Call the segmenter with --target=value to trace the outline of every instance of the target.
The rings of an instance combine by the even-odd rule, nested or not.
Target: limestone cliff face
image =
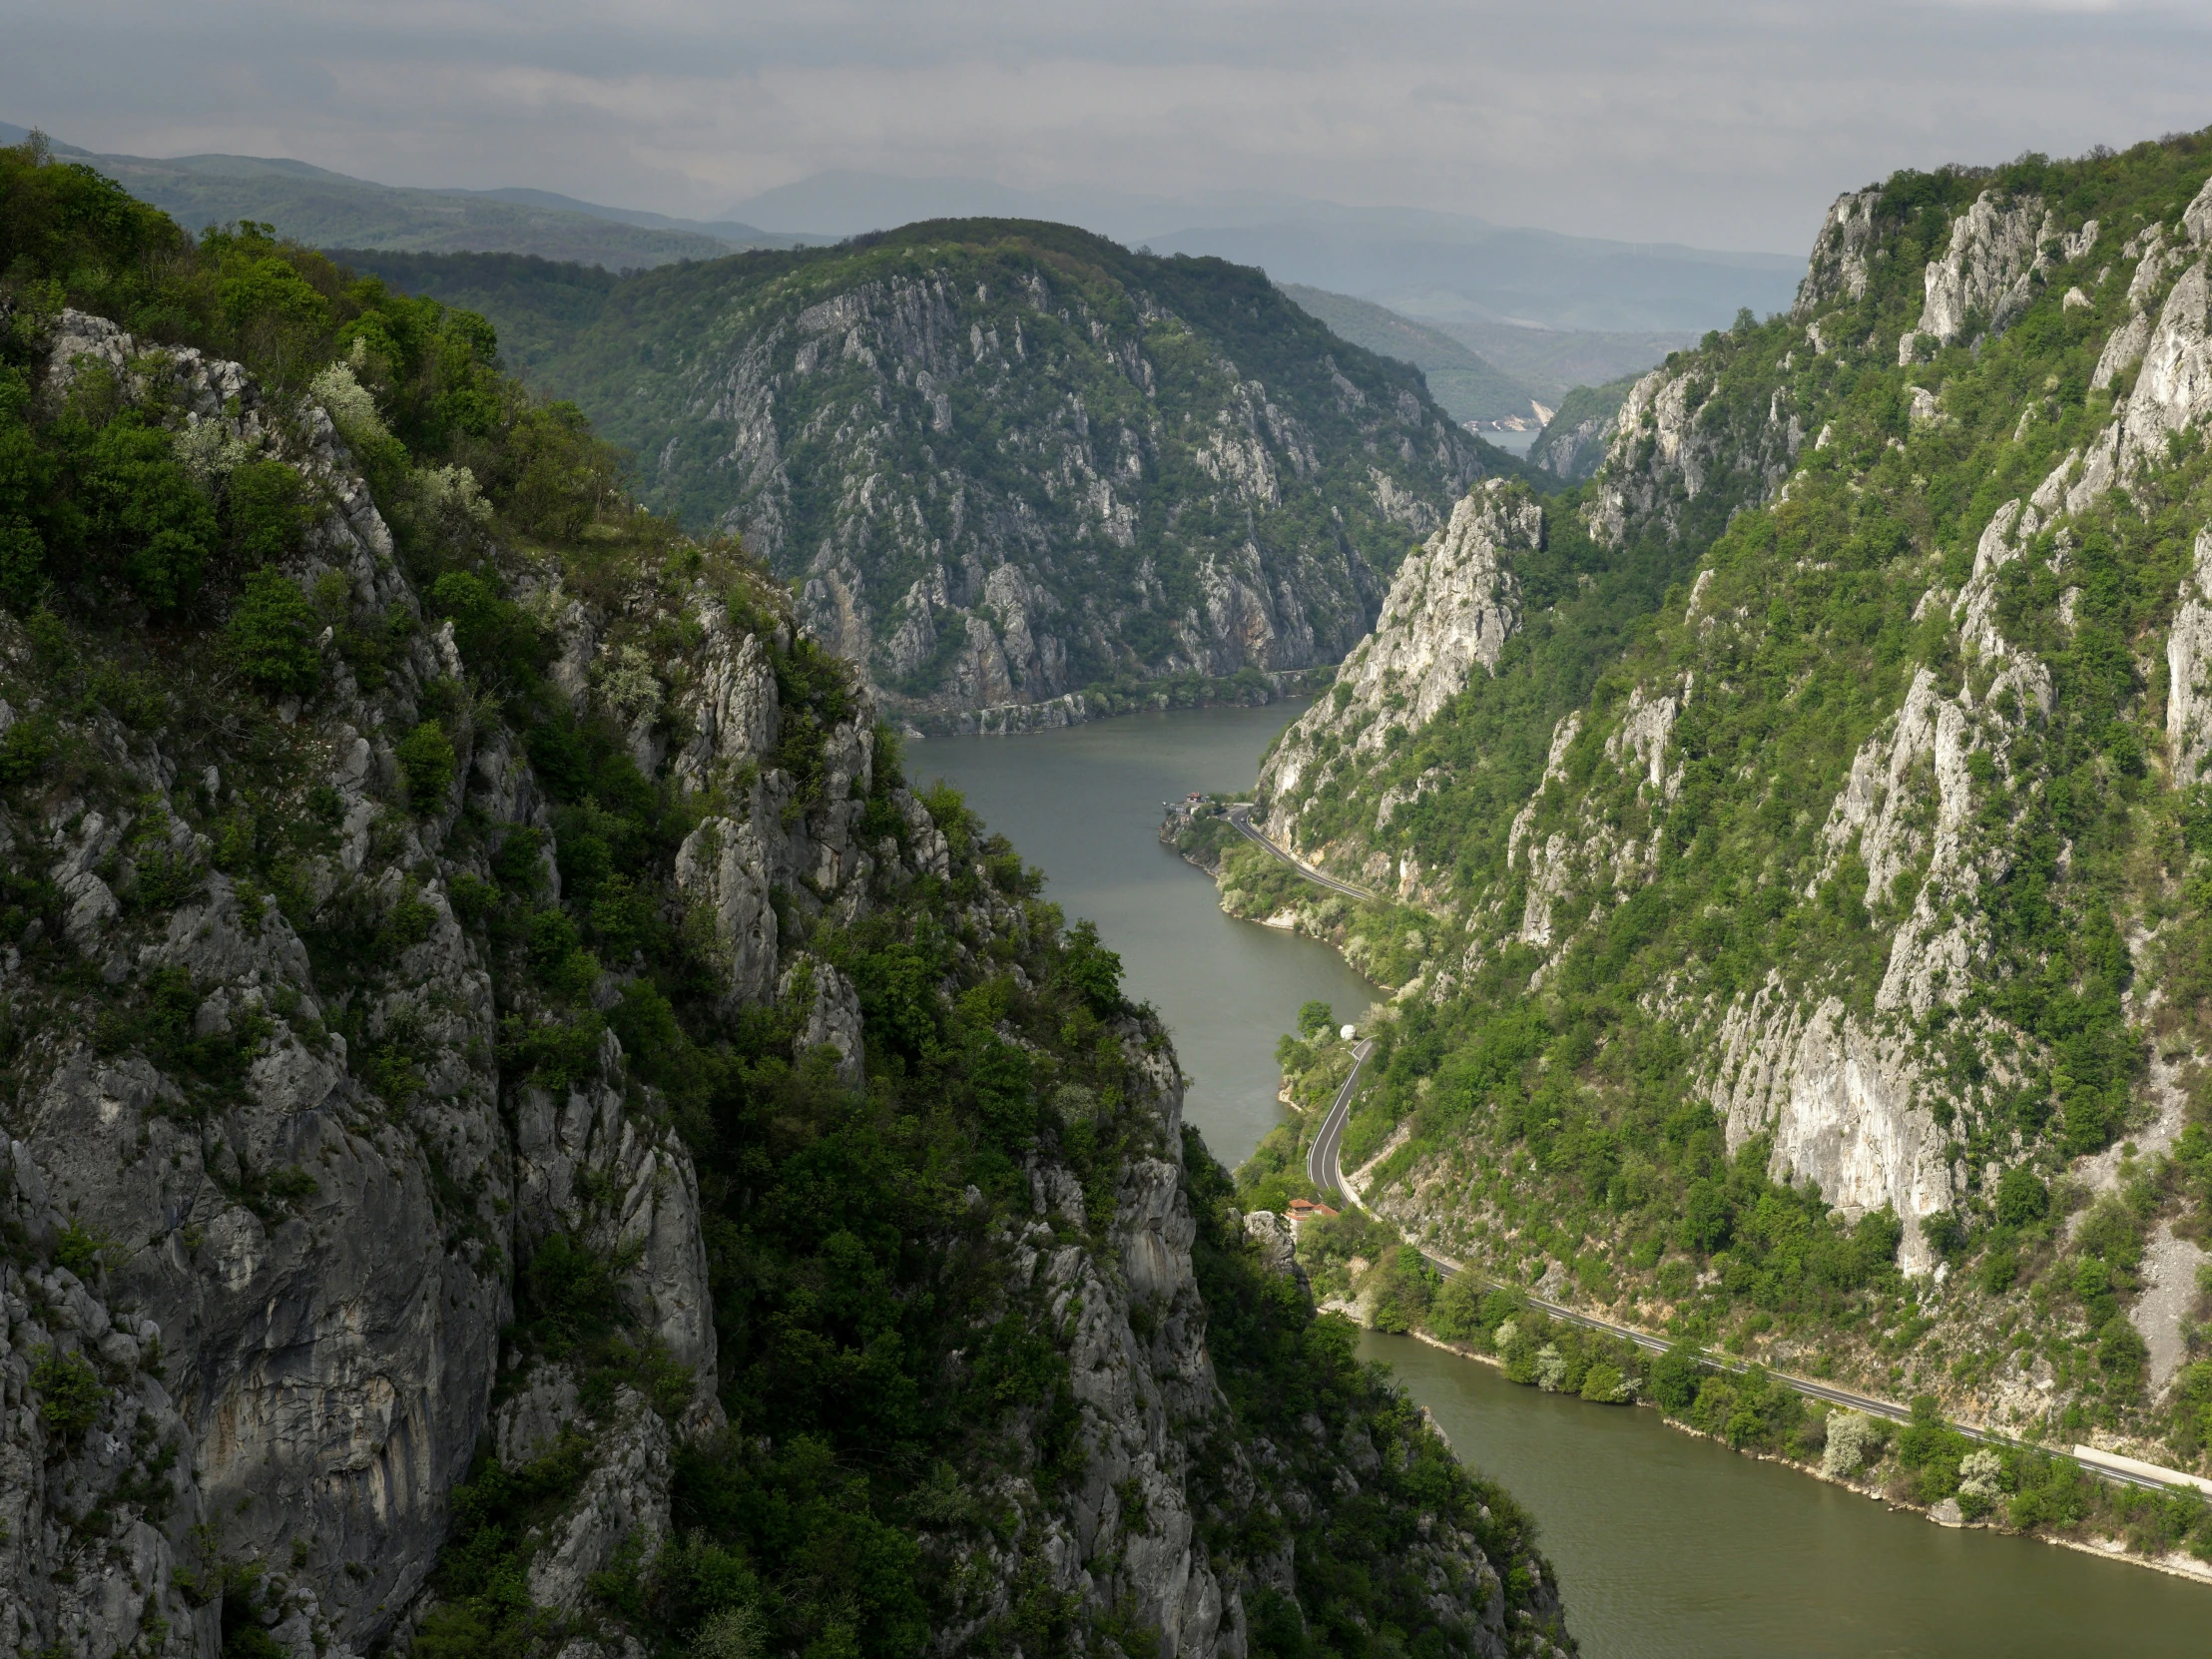
[[[740,486],[722,517],[775,563],[803,572],[802,610],[809,629],[865,669],[894,705],[917,717],[1052,702],[1092,681],[1123,676],[1299,670],[1340,657],[1365,621],[1382,552],[1345,520],[1423,533],[1441,519],[1449,485],[1473,466],[1466,444],[1428,411],[1335,373],[1328,420],[1319,428],[1287,387],[1264,384],[1149,292],[1104,297],[1044,267],[982,276],[952,265],[858,281],[771,323],[765,316],[733,364],[695,369],[695,396],[743,433]],[[1357,484],[1336,485],[1321,446],[1343,443],[1339,423],[1362,431]],[[1237,535],[1198,525],[1226,512],[1250,527]],[[998,446],[990,471],[979,465],[978,442]],[[918,445],[926,453],[911,470],[893,463]]]
[[[2212,417],[2212,346],[2207,345],[2212,184],[2172,224],[2144,226],[2117,248],[2093,219],[2066,221],[2039,199],[1984,192],[1954,214],[1907,313],[1873,311],[1873,271],[1890,253],[1879,190],[1842,197],[1828,218],[1793,315],[1754,346],[1731,338],[1675,360],[1637,383],[1583,511],[1596,539],[1618,548],[1681,534],[1693,507],[1732,477],[1737,505],[1775,504],[1774,524],[1843,416],[1817,389],[1844,364],[1903,365],[1896,423],[1862,444],[1848,490],[1925,488],[1920,456],[1955,423],[1943,373],[1921,364],[1943,347],[1989,341],[2041,305],[2065,315],[2093,304],[2062,273],[2097,288],[2094,386],[2063,449],[2036,428],[2059,415],[2053,400],[2005,416],[2012,442],[2039,454],[2020,494],[1974,513],[1946,584],[1932,548],[1907,574],[1927,652],[1851,748],[1819,764],[1788,753],[1725,752],[1734,780],[1784,779],[1815,766],[1819,791],[1796,811],[1817,851],[1790,903],[1847,884],[1878,945],[1859,967],[1832,943],[1803,942],[1755,983],[1710,991],[1691,947],[1645,1002],[1682,1032],[1690,1062],[1733,1147],[1767,1136],[1775,1175],[1811,1180],[1851,1217],[1888,1206],[1907,1223],[1900,1260],[1915,1275],[1938,1266],[1916,1221],[1987,1200],[1998,1166],[1971,1167],[1952,1113],[1999,1089],[2048,1088],[2050,1048],[1997,1016],[1997,988],[2018,971],[1990,920],[2034,858],[2037,881],[2066,879],[2068,849],[2035,848],[2022,826],[2057,780],[2040,736],[2062,717],[2051,654],[2079,635],[2081,549],[2120,501],[2141,512],[2191,496],[2196,437]],[[1579,940],[1592,940],[1711,826],[1720,773],[1689,794],[1703,733],[1726,726],[1752,651],[1785,627],[1785,565],[1749,581],[1735,554],[1697,567],[1682,610],[1661,619],[1672,645],[1638,659],[1616,695],[1558,717],[1547,761],[1501,834],[1503,874],[1433,875],[1399,889],[1465,944],[1460,962],[1431,964],[1418,988],[1434,998],[1511,951],[1527,950],[1538,989]],[[1325,702],[1285,740],[1265,779],[1271,826],[1287,839],[1326,809],[1338,833],[1301,842],[1352,872],[1422,866],[1433,850],[1392,839],[1392,807],[1451,783],[1412,746],[1396,755],[1365,742]],[[2212,741],[2212,530],[2196,525],[2169,623],[2144,647],[2140,673],[2162,656],[2170,689],[2161,714],[2173,785],[2199,781]],[[1360,666],[1417,649],[1425,621],[1387,609],[1376,635],[1347,662],[1353,712],[1370,707]],[[2137,1079],[2130,1111],[2147,1145],[2166,1146],[2180,1121],[2163,1077],[2168,1055]],[[2158,957],[2138,940],[2128,1012],[2138,1034],[2161,993],[2147,977]],[[1977,1023],[1973,1085],[1930,1033],[1967,1018]],[[1758,369],[1727,408],[1702,406],[1749,359]],[[1415,1194],[1434,1172],[1413,1171],[1395,1202],[1406,1216],[1425,1213]],[[2074,1164],[2089,1187],[2112,1185],[2111,1158]],[[1757,930],[1751,908],[1728,909],[1727,926]]]
[[[1546,426],[1540,453],[1532,452],[1531,459],[1567,482],[1580,482],[1594,471],[1610,447],[1617,420],[1617,413],[1609,415],[1591,415],[1571,422]]]
[[[0,1642],[23,1651],[208,1657],[243,1614],[292,1659],[338,1659],[404,1638],[424,1612],[456,1485],[483,1451],[512,1468],[573,1445],[588,1472],[532,1537],[528,1598],[571,1624],[564,1659],[640,1651],[598,1600],[593,1575],[651,1558],[673,1535],[672,1479],[682,1445],[724,1428],[700,1180],[689,1148],[611,1029],[574,1053],[560,1046],[573,1026],[470,915],[496,880],[559,892],[566,850],[550,793],[518,739],[453,701],[464,674],[451,622],[430,624],[346,444],[373,409],[342,369],[297,403],[195,351],[152,353],[104,319],[66,311],[52,330],[43,396],[95,369],[211,466],[279,460],[312,485],[319,515],[285,572],[341,623],[370,618],[398,647],[360,674],[325,633],[324,692],[262,717],[260,766],[297,768],[280,801],[261,773],[191,765],[192,730],[61,697],[21,624],[0,619],[0,744],[16,726],[74,754],[67,790],[5,792],[0,829],[11,893],[50,883],[49,914],[0,955],[12,1043],[0,1167]],[[558,644],[549,679],[579,715],[603,716],[639,768],[703,805],[653,902],[683,922],[733,1017],[763,1003],[793,1010],[795,1056],[824,1051],[840,1081],[865,1084],[860,997],[836,967],[791,944],[783,917],[850,923],[951,872],[948,839],[910,793],[876,788],[876,710],[864,694],[817,730],[805,780],[787,770],[789,729],[817,712],[788,703],[774,668],[796,645],[773,586],[648,567],[621,591],[571,592],[553,561],[497,549],[510,590]],[[1019,1519],[1002,1556],[950,1537],[971,1629],[1008,1612],[1036,1558],[1070,1605],[1157,1632],[1163,1656],[1236,1659],[1248,1652],[1248,1592],[1295,1590],[1293,1563],[1206,1545],[1254,1517],[1338,1501],[1326,1465],[1256,1468],[1210,1362],[1184,1183],[1179,1074],[1163,1036],[1130,1020],[1124,1033],[1154,1130],[1122,1173],[1106,1248],[1065,1242],[1090,1224],[1075,1176],[1035,1163],[1033,1218],[994,1241],[1006,1299],[1062,1334],[1083,1421],[1084,1473],[1066,1492],[1000,1470]],[[660,1365],[663,1383],[593,1390],[573,1363],[513,1341],[519,1268],[557,1238],[612,1268],[609,1318]],[[1507,1625],[1501,1573],[1469,1538],[1436,1541],[1437,1612],[1479,1653],[1542,1651],[1531,1630]],[[244,874],[225,837],[289,836],[282,901]],[[1021,935],[1029,915],[988,888],[960,922],[976,949]],[[433,709],[452,738],[449,772],[409,761]],[[620,1001],[624,975],[595,968],[594,1005]],[[903,832],[862,834],[871,799]]]
[[[981,221],[909,228],[852,245],[624,278],[594,324],[572,327],[535,370],[641,455],[645,496],[697,526],[732,530],[800,589],[803,625],[862,668],[886,711],[931,729],[1023,721],[1014,711],[1049,706],[1081,719],[1071,693],[1168,677],[1279,674],[1335,663],[1366,628],[1383,583],[1407,549],[1441,525],[1454,499],[1499,459],[1434,405],[1416,371],[1338,340],[1252,270],[1133,253],[1066,227]],[[613,356],[627,364],[617,385],[604,372]]]
[[[1520,605],[1511,557],[1542,545],[1542,510],[1524,489],[1493,481],[1458,501],[1447,523],[1401,566],[1386,595],[1374,631],[1340,668],[1331,696],[1317,704],[1279,740],[1264,766],[1260,789],[1277,806],[1270,832],[1296,843],[1299,826],[1287,807],[1341,771],[1368,763],[1406,734],[1425,727],[1477,675],[1493,671],[1507,642],[1520,627]]]
[[[1782,487],[1807,435],[1790,398],[1778,393],[1751,414],[1710,397],[1714,387],[1711,364],[1656,368],[1636,382],[1615,418],[1594,492],[1582,510],[1594,540],[1620,547],[1633,527],[1678,536],[1688,507],[1716,496],[1730,505],[1767,500]]]
[[[1938,346],[1957,342],[1975,322],[1984,334],[1999,333],[2027,308],[2045,273],[2055,264],[2077,261],[2096,245],[2100,226],[2092,219],[2062,237],[2058,217],[2033,196],[2001,204],[1992,192],[1984,192],[1952,224],[1946,253],[1927,266],[1924,279],[1925,301],[1919,322],[1900,338],[1900,363],[1912,362],[1927,343]]]

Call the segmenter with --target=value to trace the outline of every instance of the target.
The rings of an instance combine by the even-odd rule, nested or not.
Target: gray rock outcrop
[[[862,668],[883,708],[929,731],[967,729],[980,711],[1053,707],[1057,721],[1088,718],[1082,687],[1176,676],[1299,671],[1336,662],[1360,635],[1404,539],[1426,536],[1481,468],[1473,441],[1412,389],[1384,385],[1363,365],[1339,366],[1324,335],[1292,378],[1232,360],[1204,303],[1189,315],[1148,287],[1145,258],[1100,285],[1026,247],[980,263],[951,247],[920,251],[911,270],[850,275],[803,300],[733,285],[714,333],[651,395],[669,406],[651,486],[713,500],[720,522],[797,583],[806,630]],[[1260,303],[1299,312],[1262,282]]]
[[[1402,565],[1386,596],[1375,629],[1339,670],[1332,692],[1283,735],[1263,768],[1261,791],[1271,801],[1285,801],[1318,785],[1313,771],[1326,744],[1332,767],[1379,754],[1393,737],[1423,728],[1477,673],[1490,674],[1521,619],[1512,555],[1541,548],[1543,529],[1541,507],[1522,489],[1492,480],[1460,500],[1444,526]],[[1270,818],[1271,833],[1296,841],[1296,821]]]

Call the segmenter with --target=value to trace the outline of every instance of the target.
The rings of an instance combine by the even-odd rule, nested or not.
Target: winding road
[[[1335,1095],[1308,1152],[1307,1175],[1315,1188],[1344,1198],[1365,1211],[1369,1208],[1345,1180],[1341,1167],[1342,1139],[1367,1060],[1373,1052],[1373,1039],[1362,1039],[1353,1046],[1354,1066]],[[1650,1353],[1662,1353],[1676,1346],[1669,1338],[1608,1320],[1532,1295],[1523,1288],[1476,1274],[1480,1282],[1520,1293],[1529,1305],[1555,1319],[1620,1339]],[[1769,1368],[1769,1375],[1805,1396],[1894,1421],[1910,1421],[1910,1409],[1895,1402]],[[1299,859],[1254,829],[1249,822],[1251,803],[1230,806],[1228,820],[1241,834],[1263,847],[1312,882],[1353,897],[1375,899],[1380,895],[1329,876]],[[2073,1455],[2087,1470],[2108,1481],[2150,1490],[2173,1491],[2174,1483],[2097,1460],[2104,1455],[2087,1446],[2074,1446]],[[2021,1447],[2028,1443],[1982,1427],[1954,1421],[1947,1424],[1966,1438],[1983,1443]],[[1753,1369],[1749,1362],[1700,1350],[1699,1363],[1714,1370],[1740,1375]],[[1423,1258],[1445,1278],[1467,1271],[1459,1263],[1422,1251]]]
[[[1342,1140],[1364,1068],[1374,1049],[1373,1039],[1362,1039],[1353,1047],[1354,1066],[1338,1090],[1308,1151],[1307,1172],[1310,1183],[1325,1193],[1335,1194],[1366,1211],[1369,1207],[1345,1179],[1341,1166]],[[1664,1336],[1591,1315],[1480,1274],[1474,1276],[1480,1283],[1518,1292],[1528,1305],[1557,1320],[1619,1339],[1655,1355],[1677,1346]],[[1770,1375],[1805,1396],[1894,1421],[1910,1421],[1909,1407],[1817,1380],[1768,1369]],[[2100,1455],[2092,1447],[2076,1446],[2072,1455],[2094,1474],[2109,1481],[2151,1490],[2172,1490],[2173,1483],[2096,1460]],[[2022,1446],[2027,1443],[1986,1428],[1953,1421],[1948,1425],[1970,1440],[1996,1445]],[[1738,1376],[1752,1370],[1751,1363],[1733,1357],[1700,1351],[1700,1365]],[[1461,1264],[1423,1250],[1423,1258],[1444,1277],[1455,1277],[1466,1271]]]
[[[1381,895],[1367,888],[1335,878],[1300,859],[1253,827],[1249,819],[1254,804],[1232,804],[1227,810],[1228,820],[1240,834],[1262,847],[1310,881],[1344,895],[1364,900],[1381,901]]]
[[[1353,1046],[1354,1066],[1335,1096],[1309,1149],[1307,1171],[1310,1182],[1324,1192],[1344,1195],[1346,1191],[1339,1166],[1342,1138],[1362,1072],[1374,1046],[1372,1039],[1362,1039]]]

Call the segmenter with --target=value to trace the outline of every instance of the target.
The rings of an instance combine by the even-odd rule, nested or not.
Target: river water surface
[[[1507,1383],[1493,1370],[1403,1338],[1367,1333],[1362,1354],[1391,1364],[1410,1392],[1432,1410],[1463,1460],[1501,1481],[1537,1520],[1583,1653],[1593,1659],[1765,1659],[1769,1656],[1967,1656],[2212,1655],[2212,1588],[2020,1538],[1938,1528],[1919,1517],[1662,1426],[1653,1411],[1587,1404]],[[1193,789],[1243,790],[1254,782],[1261,750],[1299,706],[1138,716],[1019,738],[934,740],[910,746],[906,769],[917,781],[945,777],[1048,877],[1047,893],[1073,917],[1090,916],[1124,959],[1128,992],[1159,1007],[1192,1080],[1186,1111],[1221,1160],[1234,1167],[1281,1117],[1272,1050],[1302,1001],[1321,997],[1350,1019],[1379,994],[1323,945],[1221,915],[1210,880],[1156,840],[1162,803]]]
[[[1159,1008],[1190,1078],[1185,1112],[1220,1160],[1233,1169],[1284,1116],[1273,1049],[1306,999],[1328,1000],[1341,1022],[1358,1018],[1381,993],[1322,943],[1223,915],[1212,879],[1157,839],[1165,803],[1195,789],[1235,792],[1253,787],[1265,745],[1304,704],[1131,715],[1057,731],[1007,738],[936,739],[910,745],[905,769],[916,781],[949,780],[992,829],[1003,832],[1048,878],[1046,893],[1071,919],[1090,917],[1124,960],[1126,993]]]

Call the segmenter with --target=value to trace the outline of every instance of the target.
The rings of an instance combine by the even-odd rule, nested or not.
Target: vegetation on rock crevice
[[[2082,470],[2137,384],[2135,364],[2097,365],[2134,316],[2146,333],[2206,255],[2182,217],[2204,189],[2212,148],[2201,134],[2072,161],[1900,175],[1857,199],[1866,220],[1822,246],[1797,315],[1740,321],[1654,371],[1594,480],[1547,503],[1545,548],[1514,556],[1527,626],[1443,714],[1356,766],[1349,732],[1324,729],[1288,802],[1301,849],[1356,879],[1396,878],[1401,905],[1323,897],[1253,847],[1222,851],[1224,902],[1255,916],[1289,910],[1384,982],[1415,987],[1378,1024],[1373,1076],[1345,1139],[1347,1169],[1393,1143],[1368,1194],[1410,1237],[1521,1283],[1554,1271],[1571,1294],[1694,1344],[1708,1344],[2067,1442],[2099,1429],[2167,1461],[2203,1467],[2207,1295],[2187,1281],[2212,1221],[2204,888],[2212,839],[2167,664],[2212,502],[2202,417],[2162,438],[2107,487]],[[1792,1069],[1818,1026],[1909,1122],[1927,1170],[1877,1193],[1820,1190],[1760,1067]],[[2014,299],[1901,350],[1960,216],[1980,199],[2030,228]],[[2154,1252],[2179,1288],[2176,1375],[2153,1378],[2138,1310]],[[1295,1130],[1283,1132],[1241,1177],[1255,1203],[1305,1192]],[[1284,1056],[1294,1091],[1318,1099],[1342,1066],[1332,1045],[1298,1038]]]
[[[515,1314],[497,1350],[505,1388],[554,1370],[577,1384],[571,1429],[510,1468],[487,1448],[451,1496],[452,1533],[412,1640],[417,1655],[549,1655],[575,1634],[632,1634],[658,1653],[917,1654],[957,1627],[959,1652],[1151,1652],[1159,1633],[1054,1579],[1059,1517],[1098,1432],[1068,1369],[1080,1315],[1029,1281],[1038,1242],[1107,1263],[1129,1172],[1150,1158],[1177,1163],[1220,1395],[1198,1414],[1189,1483],[1201,1559],[1243,1596],[1255,1655],[1474,1652],[1475,1631],[1437,1629],[1429,1535],[1468,1541],[1446,1591],[1517,1651],[1566,1640],[1530,1525],[1505,1494],[1465,1473],[1390,1384],[1246,1242],[1230,1183],[1194,1135],[1168,1140],[1174,1064],[1158,1019],[1124,999],[1114,952],[1039,896],[1040,878],[947,788],[916,792],[848,668],[796,630],[783,587],[730,540],[695,541],[627,496],[617,458],[573,405],[532,399],[500,367],[491,325],[243,225],[191,238],[93,173],[25,147],[0,151],[0,754],[8,991],[0,1096],[13,1120],[84,1046],[151,1074],[161,1145],[270,1237],[299,1237],[336,1170],[289,1165],[250,1138],[259,1062],[298,1056],[340,1078],[319,1110],[354,1143],[421,1172],[447,1262]],[[719,1360],[710,1403],[624,1289],[642,1245],[622,1242],[615,1177],[584,1166],[559,1225],[523,1229],[500,1160],[458,1132],[450,1103],[490,1098],[506,1134],[546,1100],[600,1100],[643,1140],[672,1133],[695,1169]],[[834,805],[871,862],[856,902],[826,903],[804,877],[767,895],[791,981],[781,1001],[732,997],[729,951],[675,869],[706,823],[803,835]],[[567,1615],[532,1599],[549,1523],[594,1479],[618,1418],[643,1409],[676,1429],[667,1538],[617,1555]],[[779,724],[773,747],[701,784],[671,762],[700,734],[681,712],[710,627],[765,662]],[[297,1537],[287,1563],[227,1556],[214,1526],[195,1595],[222,1595],[225,1653],[264,1654],[318,1545]],[[203,903],[251,939],[296,939],[285,975],[246,996],[134,955]],[[323,556],[349,474],[311,462],[324,442],[362,474],[394,544],[357,582]],[[63,1356],[46,1355],[38,1385],[54,1432],[81,1434],[106,1406]],[[857,1083],[834,1046],[801,1041],[830,975],[852,990],[865,1054]],[[88,923],[49,846],[117,827],[94,872],[117,909]],[[247,377],[219,410],[167,403],[190,351],[243,364]],[[50,341],[91,315],[129,331],[135,356],[48,369]],[[412,995],[433,957],[481,967],[482,1005]],[[367,1559],[321,1585],[326,1610],[383,1569]],[[1347,1492],[1335,1448],[1358,1440],[1376,1459]],[[1036,1183],[1051,1174],[1080,1193],[1046,1222]],[[585,676],[568,657],[581,620],[598,639]],[[195,1261],[196,1224],[163,1245]]]

